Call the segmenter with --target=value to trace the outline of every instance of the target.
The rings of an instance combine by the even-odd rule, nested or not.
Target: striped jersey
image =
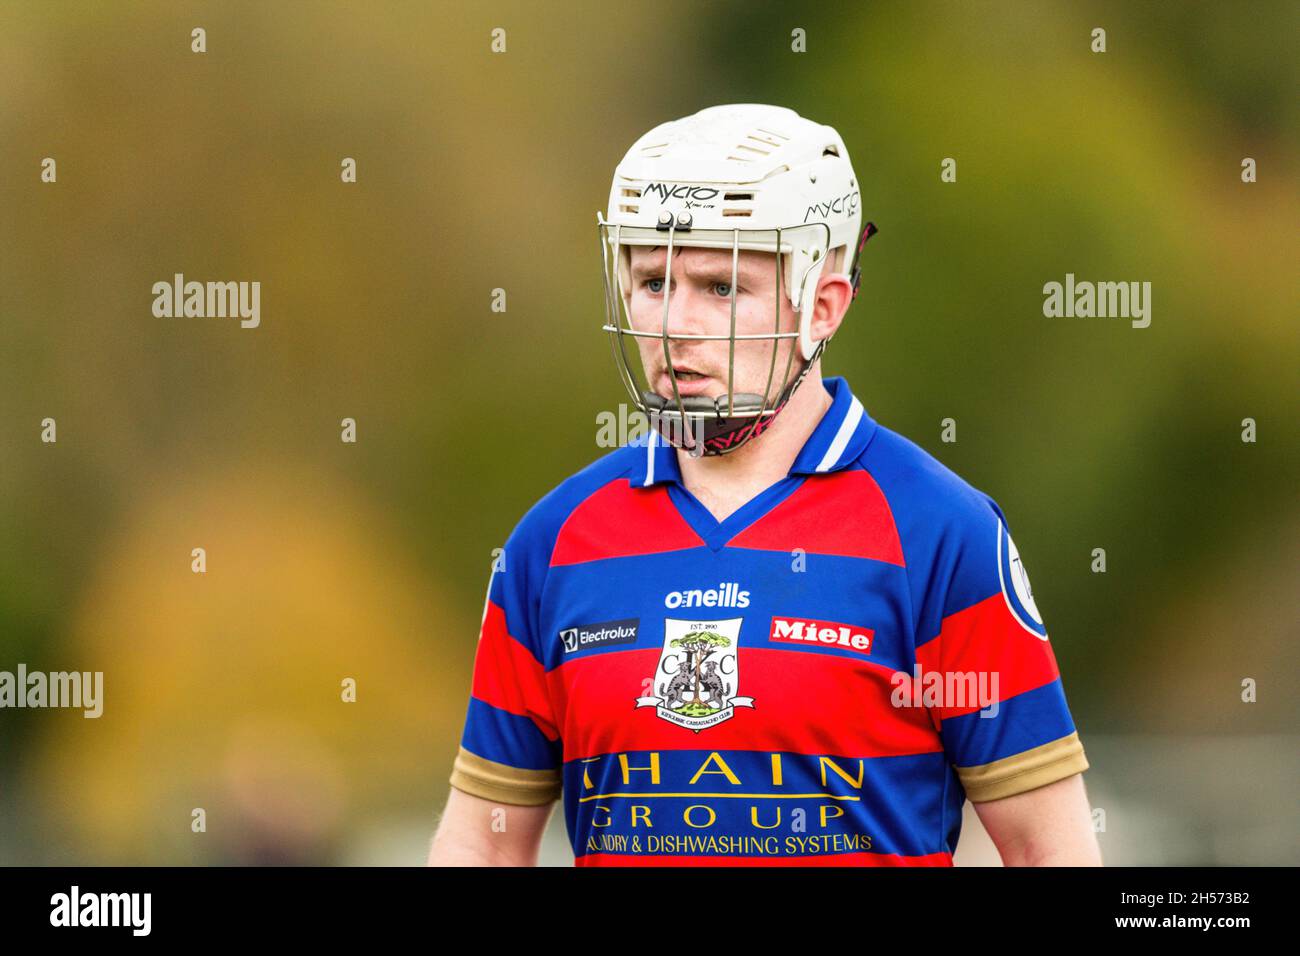
[[[1064,695],[1058,664],[1000,507],[915,444],[873,421],[841,376],[823,383],[833,402],[782,479],[720,522],[685,488],[675,451],[653,431],[591,463],[540,499],[516,525],[494,564],[483,615],[465,724],[449,783],[464,791],[502,804],[545,805],[561,797],[576,865],[951,865],[961,829],[962,803],[995,800],[1052,783],[1089,767]]]

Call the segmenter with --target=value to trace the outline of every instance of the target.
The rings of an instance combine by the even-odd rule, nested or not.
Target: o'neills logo
[[[745,608],[749,606],[750,591],[742,590],[737,582],[721,582],[717,589],[702,590],[697,589],[669,592],[665,598],[665,606],[670,609],[696,607],[726,607]]]
[[[769,641],[839,647],[866,655],[870,655],[873,630],[835,622],[772,617]]]

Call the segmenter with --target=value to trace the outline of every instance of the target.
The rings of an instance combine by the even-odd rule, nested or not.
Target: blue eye
[[[643,280],[643,284],[648,291],[652,294],[657,294],[663,290],[664,278],[650,278]],[[720,282],[716,282],[711,285],[721,296],[730,298],[732,292],[732,287],[730,283]]]

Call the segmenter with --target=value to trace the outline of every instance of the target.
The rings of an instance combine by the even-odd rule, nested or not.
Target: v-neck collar
[[[788,475],[762,491],[721,521],[680,482],[669,484],[666,491],[682,517],[712,551],[717,552],[729,541],[765,515],[791,494],[806,480],[804,476]]]
[[[787,474],[720,521],[686,488],[682,477],[676,449],[666,443],[656,430],[650,430],[645,440],[645,451],[628,475],[632,488],[648,488],[663,484],[676,509],[706,545],[715,552],[790,496],[809,476],[842,470],[856,460],[874,435],[876,425],[841,375],[825,379],[822,384],[833,400],[794,460]]]

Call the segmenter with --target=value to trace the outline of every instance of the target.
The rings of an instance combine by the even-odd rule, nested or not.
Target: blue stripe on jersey
[[[782,753],[780,786],[773,786],[770,751],[726,751],[726,765],[742,783],[733,784],[710,759],[710,750],[660,750],[658,784],[653,784],[648,770],[631,770],[626,783],[618,755],[568,762],[563,769],[566,821],[575,855],[609,850],[588,848],[585,837],[605,831],[642,837],[642,853],[648,835],[776,836],[781,842],[792,836],[866,835],[872,839],[868,852],[914,856],[943,852],[955,843],[963,795],[955,782],[944,783],[951,774],[944,753],[934,753],[861,759],[826,755],[856,781],[861,761],[863,784],[860,790],[827,768],[825,788],[818,755]],[[649,752],[630,751],[626,756],[631,767],[650,767]],[[814,797],[771,797],[779,793],[819,795]],[[689,783],[702,767],[707,771],[695,784]],[[703,807],[709,807],[717,818],[706,826],[711,816]],[[860,799],[832,799],[822,793]]]
[[[767,550],[727,549],[725,559],[704,547],[689,550],[614,558],[552,568],[549,592],[565,598],[543,607],[539,631],[549,639],[543,665],[549,671],[565,661],[612,650],[660,647],[663,639],[663,620],[644,620],[635,645],[598,646],[569,653],[555,636],[564,628],[644,616],[647,582],[663,582],[654,598],[663,617],[745,615],[750,622],[741,633],[742,646],[791,648],[766,641],[772,616],[790,616],[794,608],[803,617],[852,625],[869,623],[876,633],[870,655],[843,648],[812,645],[800,650],[858,660],[910,674],[914,665],[904,569],[888,563],[842,556],[807,554],[800,572],[792,554]],[[665,603],[670,590],[710,587],[734,580],[744,580],[748,604],[742,608],[711,607],[669,608]]]
[[[554,769],[562,761],[562,745],[560,741],[549,741],[529,717],[509,713],[471,696],[461,745],[483,758],[521,768],[539,770]]]
[[[1049,683],[1001,702],[996,717],[982,718],[977,711],[944,720],[941,729],[941,736],[946,751],[955,765],[961,767],[979,766],[1041,745],[1073,733],[1075,729],[1065,698],[1062,683],[1059,677]]]

